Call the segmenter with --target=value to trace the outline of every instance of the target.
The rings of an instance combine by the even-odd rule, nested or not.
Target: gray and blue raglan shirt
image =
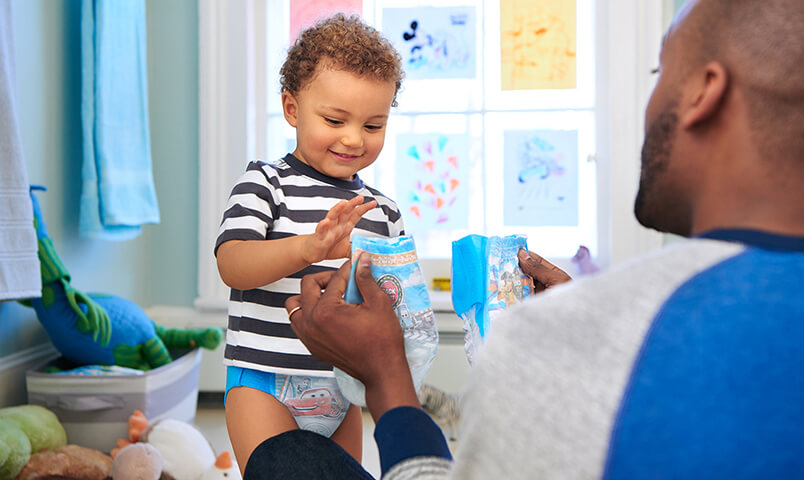
[[[804,478],[804,238],[779,236],[750,230],[720,230],[660,250],[618,268],[551,289],[514,308],[501,317],[474,366],[462,401],[458,448],[453,462],[438,429],[421,410],[406,407],[389,411],[378,421],[375,436],[379,446],[384,478],[537,479],[573,479]]]

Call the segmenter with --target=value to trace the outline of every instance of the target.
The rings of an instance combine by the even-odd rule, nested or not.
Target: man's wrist
[[[376,422],[384,413],[395,408],[405,406],[417,408],[421,408],[416,393],[409,368],[406,361],[402,367],[388,370],[380,377],[366,383],[366,404]]]

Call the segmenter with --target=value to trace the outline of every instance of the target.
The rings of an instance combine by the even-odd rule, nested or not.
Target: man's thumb
[[[361,252],[356,260],[355,273],[355,281],[362,295],[365,297],[370,286],[370,284],[375,282],[371,274],[371,254],[366,251]]]
[[[378,295],[386,295],[378,286],[371,273],[371,254],[367,252],[361,252],[358,258],[355,273],[355,282],[365,302],[373,303],[379,298]]]
[[[550,269],[533,258],[523,249],[522,249],[517,253],[520,261],[520,266],[525,273],[535,279],[535,280],[543,282],[552,273]]]

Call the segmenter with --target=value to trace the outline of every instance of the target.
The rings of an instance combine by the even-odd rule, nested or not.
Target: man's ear
[[[288,91],[284,91],[282,94],[282,99],[283,113],[285,118],[289,125],[295,128],[297,125],[298,107],[298,103],[294,95]]]
[[[725,67],[719,62],[709,62],[701,72],[693,74],[688,89],[690,99],[681,113],[681,127],[690,128],[713,117],[720,109],[729,86],[729,74]]]

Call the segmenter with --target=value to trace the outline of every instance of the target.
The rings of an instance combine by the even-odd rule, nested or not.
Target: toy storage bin
[[[63,359],[59,358],[26,373],[28,403],[44,406],[54,412],[66,430],[68,443],[74,444],[107,452],[116,447],[116,441],[121,438],[128,438],[127,424],[129,416],[136,410],[141,410],[150,422],[163,418],[170,418],[193,423],[196,414],[201,353],[199,349],[194,349],[180,356],[176,355],[171,363],[138,375],[110,375],[88,376],[45,373],[41,371],[50,365],[65,368]]]

